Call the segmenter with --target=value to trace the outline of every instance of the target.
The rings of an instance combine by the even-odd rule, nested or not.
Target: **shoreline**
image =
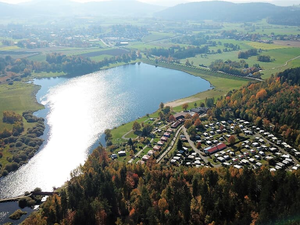
[[[177,99],[173,101],[164,103],[167,106],[174,107],[178,107],[181,105],[185,103],[190,103],[198,101],[204,101],[205,97],[216,96],[220,96],[225,93],[229,91],[226,87],[226,92],[218,91],[217,85],[213,85],[212,79],[215,78],[219,79],[218,77],[212,76],[208,77],[201,74],[194,74],[188,71],[176,69],[177,68],[170,68],[166,66],[161,66],[161,67],[169,69],[183,72],[196,77],[199,77],[207,81],[210,85],[210,89],[206,90],[184,98]],[[37,98],[37,94],[41,87],[40,85],[37,85],[33,83],[33,79],[42,79],[42,77],[33,78],[31,80],[32,84],[36,87],[34,92],[32,92],[32,95],[35,96],[35,103],[40,104],[41,108],[33,112],[37,112],[40,110],[45,108],[45,106],[39,103]],[[127,64],[119,65],[110,68],[100,69],[99,71],[103,70],[107,70],[113,68],[139,63],[140,62],[132,62]],[[151,66],[155,66],[155,65],[145,62],[141,61],[141,62]],[[158,108],[152,113],[150,114],[154,114],[158,112]],[[95,149],[90,148],[89,155]],[[135,121],[136,120],[132,120],[127,123],[131,123]],[[123,126],[124,125],[119,125],[121,126],[116,127],[116,129]],[[37,152],[41,151],[41,146],[40,148]],[[45,139],[43,139],[43,144],[45,141]],[[57,77],[58,76],[53,76],[53,78]],[[78,75],[81,76],[86,75],[84,74],[82,75]],[[144,116],[140,118],[144,118],[146,116]],[[44,129],[44,133],[45,131],[47,129]],[[98,142],[99,140],[95,141]],[[47,78],[49,77],[44,77]]]
[[[31,110],[35,113],[45,109],[45,106],[40,103],[38,98],[40,98],[38,94],[41,89],[41,85],[37,84],[35,84],[34,80],[47,79],[50,77],[41,78],[43,77],[33,77],[26,81],[22,83],[28,83],[34,86],[34,91],[31,92],[32,101],[39,105],[39,109],[35,110]],[[38,137],[43,139],[43,143],[42,144],[39,148],[34,155],[34,156],[39,152],[43,150],[42,146],[43,147],[47,139],[46,139],[42,137]],[[125,65],[118,65],[117,67],[122,66],[122,67],[127,66],[129,66],[133,64],[137,66],[137,62],[132,62],[134,63],[129,63]],[[46,120],[44,124],[45,126],[44,131],[44,135],[48,133],[47,130],[47,125]],[[90,155],[95,148],[94,143],[89,150]],[[153,113],[157,112],[159,106],[155,106],[153,111],[155,111]],[[50,79],[57,78],[62,78],[63,76],[54,76]],[[36,115],[40,118],[45,118],[44,115]],[[31,159],[26,162],[28,163],[21,165],[23,166],[28,164],[32,159]],[[187,98],[182,98],[184,99],[178,99],[174,101],[181,101]],[[212,88],[208,86],[211,85],[210,81],[208,85],[207,83],[207,88]],[[98,138],[95,142],[96,145],[99,141]],[[145,63],[143,64],[146,65],[152,66],[152,65]],[[112,68],[105,68],[107,69],[101,69],[103,70],[107,70]],[[129,123],[135,120],[136,119],[132,119],[132,120],[127,123]],[[19,171],[21,167],[15,171],[13,172]],[[122,126],[123,125],[119,125],[117,128]],[[10,176],[12,172],[7,175]],[[148,114],[149,113],[150,115],[150,111],[146,113]],[[84,76],[85,74],[78,76]],[[112,67],[115,68],[117,68],[116,67]],[[166,68],[169,69],[171,68]]]

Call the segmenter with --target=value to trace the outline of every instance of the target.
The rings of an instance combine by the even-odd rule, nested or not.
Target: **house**
[[[168,140],[168,138],[164,136],[163,137],[162,136],[160,140],[164,142],[167,142]]]
[[[160,141],[159,142],[158,140],[157,145],[162,146],[164,145],[164,142]]]
[[[225,162],[225,159],[222,157],[218,157],[217,160],[221,162]]]
[[[170,128],[168,128],[167,131],[168,133],[172,133],[174,131]]]
[[[188,113],[182,112],[180,113],[178,113],[174,115],[175,119],[178,120],[182,119],[183,121],[185,119],[185,115]]]
[[[204,149],[204,153],[207,154],[212,154],[216,152],[220,151],[226,148],[227,147],[224,143],[220,143],[215,146],[208,147]]]
[[[199,108],[194,108],[190,110],[191,112],[198,113],[200,116],[200,114],[204,114],[207,113],[208,109],[207,107],[197,107]]]
[[[171,128],[176,129],[181,123],[181,121],[178,121],[174,122],[171,126]]]
[[[160,151],[161,150],[161,146],[155,145],[153,148],[154,151]]]
[[[154,152],[153,150],[149,150],[147,154],[150,156],[151,156],[155,153]]]
[[[170,137],[170,133],[168,132],[166,132],[162,135],[169,138]]]
[[[150,156],[148,155],[144,155],[142,158],[143,161],[148,161],[150,158]]]

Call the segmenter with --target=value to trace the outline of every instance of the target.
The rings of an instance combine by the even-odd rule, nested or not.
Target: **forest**
[[[0,163],[0,177],[8,175],[9,173],[17,170],[21,166],[27,163],[30,158],[32,158],[44,141],[39,137],[43,134],[45,127],[43,118],[39,118],[33,115],[33,112],[29,111],[22,114],[22,116],[11,111],[3,111],[3,122],[8,123],[13,125],[11,130],[4,128],[4,130],[0,132],[0,158],[4,157],[2,151],[5,150],[9,151],[9,156],[5,158],[6,164],[5,166]],[[32,127],[25,130],[23,122],[23,116],[28,123],[35,123]]]
[[[98,147],[89,157],[85,165],[72,172],[72,177],[67,183],[67,187],[60,190],[60,194],[50,197],[39,212],[34,212],[24,224],[90,224],[296,224],[300,220],[297,216],[300,202],[300,173],[287,173],[283,170],[272,174],[268,169],[264,169],[254,171],[249,169],[240,170],[233,168],[210,169],[206,168],[179,168],[171,167],[165,168],[150,161],[147,165],[128,165],[109,159],[104,148]]]
[[[273,132],[282,137],[289,143],[294,143],[295,147],[300,147],[300,118],[299,109],[300,91],[299,68],[289,69],[280,73],[276,76],[272,76],[264,82],[254,83],[249,83],[248,86],[240,88],[239,90],[229,92],[225,98],[223,98],[216,103],[215,111],[218,117],[227,110],[231,110],[235,117],[239,117],[253,122],[258,126],[263,126],[267,129],[272,129]]]

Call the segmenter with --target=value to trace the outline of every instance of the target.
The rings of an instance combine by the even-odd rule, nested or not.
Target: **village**
[[[158,119],[150,118],[147,122],[153,124],[154,128],[146,142],[144,136],[141,142],[146,143],[144,147],[139,147],[139,151],[134,155],[125,149],[115,152],[110,157],[114,159],[122,159],[130,154],[131,159],[127,163],[138,163],[143,164],[152,161],[169,166],[208,167],[227,167],[232,166],[238,169],[245,167],[253,169],[257,169],[264,166],[273,171],[284,169],[290,171],[299,169],[300,150],[299,151],[277,137],[271,132],[260,127],[254,126],[251,122],[237,118],[232,120],[212,121],[207,121],[206,114],[207,108],[200,107],[175,114],[174,113],[175,121],[170,122],[162,121]],[[202,123],[201,128],[196,128],[196,133],[189,133],[189,129],[185,128],[185,119],[199,117]],[[140,144],[139,136],[135,141]]]

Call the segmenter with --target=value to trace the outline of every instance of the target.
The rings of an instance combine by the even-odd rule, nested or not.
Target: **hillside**
[[[90,156],[84,166],[73,172],[73,178],[69,181],[66,189],[61,190],[60,196],[56,195],[49,198],[40,211],[31,215],[24,225],[41,224],[52,224],[56,223],[65,224],[146,224],[246,224],[298,224],[299,218],[297,217],[300,199],[300,180],[299,173],[287,173],[283,170],[272,175],[268,169],[253,171],[248,169],[240,170],[233,168],[226,169],[190,168],[164,168],[150,163],[146,166],[131,164],[127,165],[112,161],[108,158],[104,149],[99,147]]]
[[[212,20],[216,21],[237,22],[250,22],[257,21],[262,19],[269,18],[274,19],[274,22],[278,23],[278,21],[281,15],[289,16],[290,11],[299,16],[300,10],[296,7],[282,7],[267,3],[245,3],[237,4],[229,2],[217,1],[211,1],[209,2],[195,2],[183,4],[178,5],[164,10],[156,13],[155,16],[165,19],[170,20],[174,20],[178,21],[185,20]],[[285,17],[284,20],[289,21]]]
[[[254,83],[250,84],[246,87],[243,87],[238,90],[231,92],[223,99],[216,104],[216,112],[220,112],[217,116],[221,114],[221,111],[231,110],[235,116],[252,121],[258,126],[263,126],[268,130],[272,129],[272,131],[283,137],[288,143],[293,143],[296,148],[300,147],[300,117],[299,110],[300,88],[299,83],[300,68],[293,69],[289,69],[260,83]]]

